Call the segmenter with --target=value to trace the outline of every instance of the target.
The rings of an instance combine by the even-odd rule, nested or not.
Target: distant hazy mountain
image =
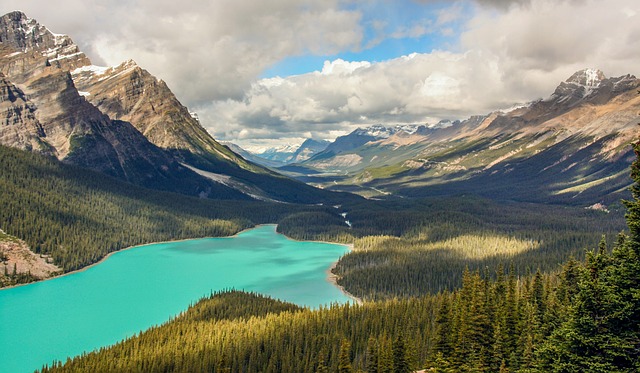
[[[324,151],[331,142],[325,140],[321,140],[307,139],[301,144],[287,161],[287,163],[294,163],[303,161],[308,159],[320,152]]]
[[[255,198],[294,202],[315,203],[334,195],[287,178],[247,161],[213,139],[190,112],[178,100],[165,83],[130,61],[109,68],[94,66],[68,36],[55,34],[20,12],[13,12],[0,17],[0,93],[1,99],[0,144],[53,156],[65,162],[93,169],[144,186],[215,198]]]
[[[629,143],[640,135],[638,124],[640,108],[639,81],[632,74],[608,79],[600,70],[586,69],[577,72],[559,85],[551,96],[510,110],[472,117],[464,121],[442,122],[434,126],[421,126],[409,130],[376,126],[357,130],[336,140],[323,152],[299,164],[297,170],[346,175],[337,181],[333,175],[326,178],[325,186],[331,189],[357,191],[366,195],[397,194],[407,196],[419,196],[473,192],[492,197],[539,201],[557,201],[585,204],[607,201],[616,201],[625,194],[629,179],[626,171],[633,156]],[[318,182],[320,178],[316,174],[313,181]]]
[[[289,159],[293,156],[298,147],[297,145],[287,144],[286,145],[268,148],[260,152],[253,153],[254,155],[264,160],[270,161],[271,163],[276,164],[282,165],[286,164]]]
[[[292,163],[303,161],[324,150],[331,142],[323,140],[306,139],[300,146],[290,144],[278,147],[269,148],[259,153],[253,153],[243,149],[237,145],[228,143],[226,144],[229,148],[249,161],[271,168],[279,168]]]
[[[239,155],[246,160],[253,163],[267,167],[272,168],[276,168],[282,165],[282,162],[272,161],[268,160],[257,155],[251,152],[244,149],[238,145],[230,142],[223,142],[221,143],[230,149],[230,150]]]

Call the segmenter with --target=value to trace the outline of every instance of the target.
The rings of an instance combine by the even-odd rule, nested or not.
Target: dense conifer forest
[[[34,252],[51,255],[55,262],[66,271],[75,270],[96,262],[110,252],[138,244],[188,238],[231,235],[256,224],[276,222],[284,216],[300,211],[328,209],[318,206],[308,206],[246,201],[209,200],[190,197],[178,194],[144,189],[92,171],[63,164],[55,160],[27,152],[0,146],[0,221],[6,233],[24,240]]]
[[[604,233],[611,244],[619,232],[625,229],[623,211],[608,212],[563,206],[520,203],[505,201],[492,201],[471,196],[462,196],[455,198],[426,199],[407,201],[372,201],[341,206],[338,211],[346,211],[352,227],[345,226],[344,218],[323,212],[308,212],[295,214],[280,221],[278,230],[286,235],[301,239],[354,243],[354,251],[342,258],[334,271],[339,277],[339,283],[356,296],[366,299],[383,299],[398,296],[414,296],[459,288],[462,282],[461,274],[466,266],[472,270],[496,267],[500,263],[513,263],[517,275],[525,275],[538,269],[545,273],[559,271],[562,263],[570,258],[583,259],[587,248],[596,246]]]
[[[227,236],[257,224],[277,223],[279,232],[298,239],[354,243],[355,251],[342,259],[336,269],[340,284],[359,297],[370,299],[418,295],[458,287],[461,283],[461,273],[466,265],[472,269],[495,266],[500,261],[513,260],[518,275],[537,268],[550,272],[570,256],[582,259],[584,248],[595,245],[603,233],[611,237],[625,227],[620,211],[608,213],[578,208],[489,201],[470,196],[442,199],[375,201],[354,200],[340,205],[301,205],[252,201],[216,201],[145,189],[84,169],[70,166],[34,154],[0,146],[1,173],[0,184],[0,219],[6,232],[25,241],[34,252],[49,255],[66,271],[76,270],[98,261],[111,252],[142,243],[208,236]],[[353,226],[344,223],[349,218]]]
[[[0,147],[2,163],[2,219],[6,233],[25,239],[36,252],[49,254],[68,271],[95,262],[111,251],[138,243],[201,236],[229,235],[258,223],[279,223],[279,230],[294,238],[352,242],[356,250],[342,258],[335,270],[347,290],[367,300],[363,305],[333,305],[316,311],[233,290],[203,299],[172,320],[111,347],[46,367],[42,371],[73,371],[356,372],[407,372],[428,367],[437,372],[632,372],[640,370],[640,306],[637,295],[640,290],[640,159],[632,167],[632,200],[625,203],[628,235],[619,233],[623,228],[622,211],[606,212],[557,206],[488,201],[470,196],[440,200],[353,202],[334,206],[305,206],[255,202],[209,201],[160,192],[153,192],[31,154]]]
[[[216,294],[197,303],[175,319],[111,347],[44,368],[43,372],[86,371],[119,371],[307,372],[408,372],[426,367],[433,372],[636,372],[640,370],[640,194],[640,145],[636,145],[637,161],[632,165],[633,199],[625,202],[628,234],[618,234],[610,250],[604,237],[597,247],[587,252],[584,260],[569,259],[557,273],[544,274],[539,271],[527,276],[517,276],[513,264],[499,264],[492,269],[462,271],[462,288],[429,295],[365,303],[361,305],[335,305],[318,310],[303,309],[256,295],[232,291]]]

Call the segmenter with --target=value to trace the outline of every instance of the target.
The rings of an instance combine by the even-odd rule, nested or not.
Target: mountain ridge
[[[209,198],[253,199],[245,190],[253,190],[269,199],[287,202],[318,203],[326,199],[345,198],[334,193],[317,189],[247,161],[211,137],[198,120],[175,96],[163,81],[154,77],[131,60],[110,68],[94,66],[68,36],[55,34],[17,10],[0,17],[0,72],[5,76],[0,91],[7,97],[1,107],[7,120],[0,124],[0,138],[2,144],[55,157],[68,163],[93,169],[139,185]],[[202,173],[222,174],[232,178],[234,183],[223,183],[218,179],[206,177]]]
[[[335,190],[347,190],[369,196],[381,196],[380,190],[388,195],[423,196],[438,194],[480,192],[492,197],[557,201],[591,204],[604,201],[612,202],[625,195],[624,188],[628,182],[620,174],[633,155],[629,145],[637,136],[637,114],[640,109],[640,96],[636,93],[640,80],[631,74],[609,78],[597,69],[583,69],[559,84],[549,97],[510,109],[472,117],[443,126],[421,126],[415,131],[391,133],[396,127],[373,126],[368,129],[359,129],[338,139],[322,153],[289,168],[293,176]],[[511,182],[528,191],[520,193],[497,185]],[[511,177],[516,174],[531,184],[526,187]],[[487,191],[469,186],[479,181]],[[611,183],[615,188],[602,188],[603,183]],[[534,174],[550,174],[537,180]],[[549,185],[542,185],[543,178]],[[371,136],[385,133],[390,135]]]

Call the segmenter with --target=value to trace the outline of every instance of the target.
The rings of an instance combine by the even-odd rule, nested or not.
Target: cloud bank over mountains
[[[640,4],[634,0],[559,0],[396,1],[376,0],[360,2],[350,0],[278,1],[225,0],[215,1],[142,1],[109,0],[95,4],[73,0],[65,1],[63,12],[47,9],[61,7],[57,4],[28,1],[0,0],[4,13],[18,8],[56,32],[69,34],[95,62],[114,65],[130,58],[166,82],[183,102],[198,113],[202,123],[215,137],[247,145],[297,141],[307,137],[331,138],[363,125],[378,123],[422,123],[446,118],[455,119],[483,113],[550,94],[558,83],[577,70],[587,67],[601,68],[608,76],[638,73],[637,62],[640,58]],[[389,40],[428,44],[430,50],[376,61],[341,60],[341,52],[355,55]],[[305,55],[328,56],[327,62],[302,75],[261,78],[264,71],[286,58]],[[422,7],[427,8],[431,18],[420,17],[397,24],[391,19]]]

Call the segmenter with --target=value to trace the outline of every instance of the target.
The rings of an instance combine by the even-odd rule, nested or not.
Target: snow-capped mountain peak
[[[0,39],[2,43],[12,47],[17,51],[11,56],[14,56],[22,53],[37,52],[47,59],[49,64],[67,68],[75,68],[90,64],[88,58],[81,52],[68,35],[55,34],[35,20],[26,16],[25,14],[19,11],[15,11],[0,17]]]
[[[602,81],[606,79],[606,77],[602,71],[597,69],[583,69],[573,74],[570,78],[565,81],[568,83],[572,83],[587,87],[595,87],[599,86]]]
[[[392,127],[388,127],[381,124],[377,124],[364,128],[359,128],[352,132],[355,135],[372,137],[378,139],[385,139],[396,134],[400,132],[406,133],[410,135],[415,133],[421,125],[411,124],[407,124],[397,125]]]
[[[376,124],[378,125],[374,125],[364,128],[359,128],[354,131],[353,134],[361,136],[367,136],[377,138],[388,138],[391,134],[391,128],[388,128],[380,124]]]
[[[595,69],[584,69],[578,71],[557,87],[555,92],[550,97],[543,101],[555,101],[559,103],[571,106],[576,104],[582,100],[596,94],[609,81],[601,70]]]
[[[400,132],[404,132],[410,135],[411,135],[417,132],[417,131],[421,125],[409,124],[406,124],[402,125],[398,125],[392,128],[396,131],[396,133]]]

